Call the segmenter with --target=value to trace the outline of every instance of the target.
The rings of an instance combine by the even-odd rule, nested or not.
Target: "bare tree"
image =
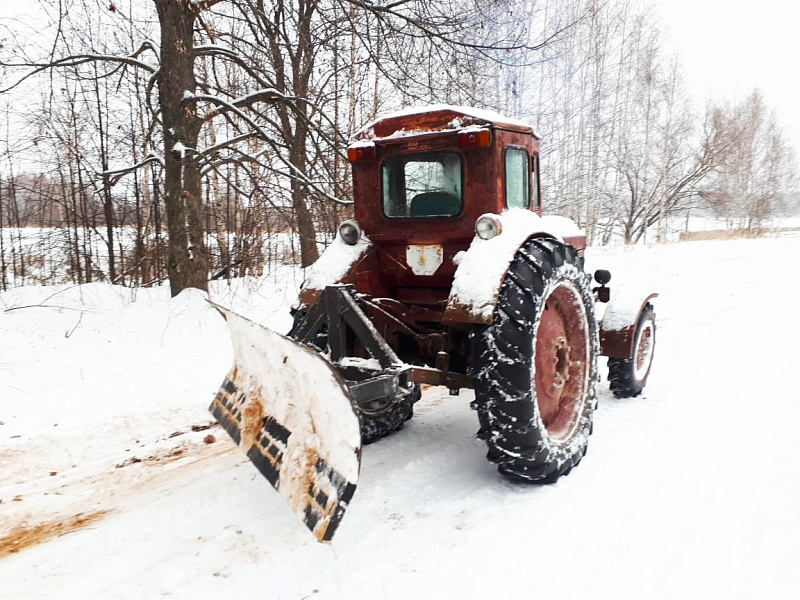
[[[756,89],[740,102],[732,106],[714,107],[710,110],[727,134],[729,146],[722,167],[705,191],[704,198],[715,212],[736,227],[752,230],[757,230],[764,226],[765,221],[776,214],[782,206],[781,202],[793,189],[796,176],[796,164],[794,155],[773,111],[769,110],[760,92]]]
[[[521,115],[536,124],[542,138],[543,189],[546,193],[545,209],[572,217],[586,230],[591,243],[602,243],[617,235],[628,243],[635,243],[653,232],[657,240],[666,238],[669,221],[702,203],[700,196],[725,163],[732,143],[731,127],[717,114],[699,115],[683,85],[680,62],[663,51],[663,37],[652,7],[629,0],[617,0],[610,2],[560,2],[557,7],[546,6],[539,14],[541,19],[557,19],[572,14],[573,28],[568,36],[556,40],[542,51],[539,61],[520,67],[535,90],[522,95]],[[777,143],[773,155],[784,155]]]
[[[317,219],[335,220],[339,210],[326,208],[349,203],[340,196],[349,188],[341,149],[360,115],[373,116],[388,91],[402,89],[400,104],[407,101],[470,98],[477,64],[495,53],[537,48],[510,29],[498,39],[482,11],[494,3],[479,1],[463,4],[445,0],[381,4],[359,0],[291,0],[279,3],[256,0],[153,0],[159,27],[159,43],[143,38],[132,44],[133,36],[103,37],[71,19],[93,12],[85,2],[82,11],[67,11],[60,3],[44,0],[55,25],[54,41],[47,52],[35,59],[25,51],[1,62],[7,69],[27,69],[27,73],[4,88],[8,93],[35,75],[46,75],[54,69],[70,72],[74,80],[91,83],[83,89],[94,94],[97,125],[108,131],[107,115],[102,110],[106,89],[93,84],[103,79],[136,81],[148,113],[146,147],[162,146],[159,155],[144,153],[127,168],[111,167],[106,136],[101,136],[99,179],[95,188],[104,206],[106,243],[112,280],[119,278],[115,254],[112,186],[142,167],[162,166],[168,247],[167,269],[173,295],[186,287],[206,288],[211,258],[204,235],[209,222],[204,204],[203,179],[212,178],[217,183],[206,189],[206,201],[217,212],[222,205],[216,195],[231,192],[248,199],[244,211],[266,194],[273,209],[288,212],[298,234],[303,266],[317,258]],[[113,30],[133,31],[121,6],[110,4],[103,22]],[[227,263],[234,260],[217,235],[218,258]],[[340,93],[343,77],[352,91],[347,98]],[[266,185],[255,179],[267,173]]]

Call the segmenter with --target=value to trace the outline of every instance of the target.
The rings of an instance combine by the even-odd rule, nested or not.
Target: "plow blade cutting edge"
[[[335,532],[354,493],[359,473],[361,440],[358,419],[352,408],[351,397],[347,387],[325,358],[296,342],[215,304],[226,319],[231,335],[234,353],[234,364],[211,404],[210,411],[258,469],[320,541],[330,541]]]

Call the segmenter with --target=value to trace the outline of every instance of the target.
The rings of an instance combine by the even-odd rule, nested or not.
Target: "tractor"
[[[355,491],[363,446],[397,431],[410,418],[425,386],[445,386],[452,395],[471,388],[479,425],[477,436],[487,444],[489,458],[505,476],[524,482],[551,483],[570,472],[583,459],[592,427],[599,373],[598,356],[608,356],[610,389],[618,397],[637,396],[645,386],[653,359],[656,327],[651,294],[611,293],[609,271],[597,270],[593,277],[584,271],[585,233],[569,218],[542,215],[538,137],[526,123],[474,108],[435,106],[388,115],[362,128],[347,149],[353,180],[353,219],[341,223],[336,238],[307,271],[293,312],[295,324],[285,337],[219,306],[231,330],[235,362],[211,405],[211,412],[321,542],[331,540]]]

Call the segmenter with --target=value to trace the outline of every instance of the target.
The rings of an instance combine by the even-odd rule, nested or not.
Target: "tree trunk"
[[[106,230],[106,243],[108,259],[108,275],[110,283],[117,283],[115,247],[114,248],[116,218],[113,205],[113,201],[109,176],[105,173],[109,170],[108,151],[107,145],[108,139],[108,133],[103,108],[104,104],[101,95],[100,81],[99,77],[93,82],[98,122],[98,129],[97,134],[99,145],[99,150],[102,173],[102,199]],[[95,74],[99,75],[96,62],[95,64]]]
[[[296,220],[301,253],[301,265],[304,269],[315,262],[319,257],[316,239],[316,228],[313,217],[307,203],[307,189],[305,184],[295,178],[291,182],[292,204]],[[289,153],[291,163],[300,171],[305,173],[307,169],[305,148],[306,136],[306,123],[297,120],[294,141]]]
[[[183,100],[186,93],[195,94],[193,28],[197,13],[190,0],[154,0],[158,13],[161,33],[160,68],[158,75],[159,101],[163,125],[165,172],[165,203],[167,216],[168,244],[167,268],[172,297],[190,286],[208,291],[207,257],[202,220],[202,193],[200,169],[195,151],[202,122],[198,117],[195,104]]]

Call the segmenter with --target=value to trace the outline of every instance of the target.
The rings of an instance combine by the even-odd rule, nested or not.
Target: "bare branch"
[[[131,173],[136,170],[151,163],[156,162],[160,164],[163,169],[165,165],[163,158],[154,154],[150,154],[141,161],[133,165],[119,169],[106,171],[98,173],[99,175],[106,176],[110,176],[110,183],[113,187],[124,176]]]
[[[137,67],[154,74],[158,71],[158,67],[142,61],[137,58],[145,49],[156,50],[151,42],[145,42],[136,52],[128,56],[120,56],[88,53],[65,57],[44,63],[0,63],[0,66],[15,68],[34,68],[10,86],[0,89],[0,93],[6,93],[16,88],[30,78],[42,72],[56,68],[75,67],[94,62],[108,62]]]

